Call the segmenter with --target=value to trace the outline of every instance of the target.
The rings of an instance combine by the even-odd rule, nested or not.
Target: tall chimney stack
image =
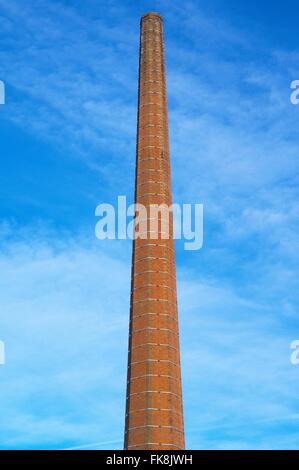
[[[172,214],[170,214],[170,236],[166,240],[160,229],[157,237],[152,237],[148,228],[146,238],[137,238],[133,242],[130,318],[126,410],[124,447],[128,450],[152,449],[157,450],[177,450],[184,449],[184,431],[182,399],[176,283]],[[144,205],[147,209],[154,204],[172,206],[169,147],[165,65],[164,56],[163,21],[160,15],[151,12],[141,18],[138,109],[135,203]],[[150,227],[150,218],[148,214],[147,221]],[[161,228],[164,222],[160,220]]]

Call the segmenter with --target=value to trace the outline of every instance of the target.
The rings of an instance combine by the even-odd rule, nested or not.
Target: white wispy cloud
[[[61,442],[70,443],[99,441],[99,435],[106,441],[113,428],[121,430],[123,425],[125,379],[129,298],[129,261],[125,263],[121,256],[116,256],[117,246],[113,257],[89,240],[55,239],[44,230],[42,235],[30,230],[26,236],[18,234],[18,238],[5,243],[6,248],[0,259],[1,272],[6,272],[0,281],[1,301],[1,334],[6,346],[6,365],[0,369],[2,383],[1,392],[1,445],[11,447],[27,447],[33,443],[37,446],[59,446]],[[121,431],[113,437],[121,436]],[[106,399],[109,395],[109,407]]]
[[[290,337],[294,334],[285,328],[283,319],[277,314],[277,310],[228,288],[194,276],[189,272],[179,272],[179,282],[178,287],[181,318],[181,331],[183,386],[185,409],[185,419],[189,446],[194,449],[203,448],[215,449],[226,448],[298,448],[298,436],[292,422],[298,420],[296,390],[299,370],[290,365]],[[289,426],[289,439],[283,438],[283,429]]]

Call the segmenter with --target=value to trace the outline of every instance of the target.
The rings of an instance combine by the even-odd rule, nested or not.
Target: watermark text
[[[0,365],[4,365],[5,363],[5,346],[4,342],[0,340]]]
[[[150,204],[146,206],[142,204],[132,204],[127,206],[126,196],[118,196],[117,205],[116,209],[112,204],[99,204],[96,208],[95,215],[101,219],[96,223],[95,232],[96,236],[99,240],[110,239],[148,239],[152,240],[184,239],[184,250],[198,250],[202,248],[203,244],[203,204],[173,204],[169,206],[166,204]]]
[[[5,85],[3,81],[1,79],[0,82],[0,105],[4,105],[5,103]]]
[[[291,94],[290,96],[290,100],[293,105],[298,105],[299,103],[299,80],[293,80],[291,83],[290,88],[294,90]]]

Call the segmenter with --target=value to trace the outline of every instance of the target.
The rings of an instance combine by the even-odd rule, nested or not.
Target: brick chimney
[[[148,228],[146,238],[137,238],[133,242],[130,319],[125,432],[125,449],[130,450],[156,449],[175,450],[184,449],[184,425],[183,420],[178,321],[172,215],[170,215],[171,228],[169,239],[163,239],[162,228],[154,239]],[[171,187],[165,66],[164,55],[163,22],[161,15],[151,12],[141,17],[137,142],[135,193],[135,203],[143,204],[147,208],[153,204],[165,204],[171,207],[172,199]]]

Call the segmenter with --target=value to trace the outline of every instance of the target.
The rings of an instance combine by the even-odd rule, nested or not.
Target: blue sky
[[[299,79],[296,2],[238,1],[115,1],[0,0],[0,79],[6,83],[6,104],[0,107],[0,141],[2,170],[0,174],[0,338],[6,345],[6,366],[0,366],[0,447],[6,449],[122,448],[124,418],[131,241],[98,241],[94,235],[96,206],[102,202],[115,202],[119,194],[133,198],[135,146],[139,18],[148,11],[158,11],[164,18],[168,82],[169,114],[174,202],[204,203],[204,247],[199,252],[184,251],[181,241],[176,246],[186,435],[186,448],[197,449],[294,449],[299,447],[299,368],[290,364],[290,342],[299,338],[298,306],[299,250],[299,189],[298,131],[299,107],[290,104],[290,82]]]

